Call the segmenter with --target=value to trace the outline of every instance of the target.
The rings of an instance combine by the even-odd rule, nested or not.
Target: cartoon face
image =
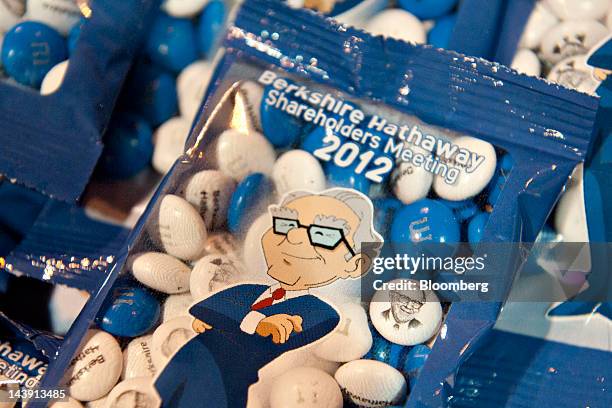
[[[592,94],[598,86],[598,82],[593,77],[591,68],[587,65],[585,56],[581,55],[564,59],[554,66],[548,75],[547,79],[563,86],[583,92]]]
[[[324,195],[304,195],[287,202],[283,205],[271,208],[272,227],[265,232],[262,238],[262,246],[268,269],[268,275],[278,281],[290,290],[300,290],[327,285],[339,279],[359,277],[369,269],[371,262],[370,257],[355,250],[354,233],[364,221],[370,227],[372,219],[362,220],[348,204],[335,197]]]
[[[585,54],[600,40],[606,36],[608,32],[605,26],[597,21],[585,20],[578,21],[570,20],[562,23],[556,26],[552,29],[543,37],[541,45],[541,53],[543,58],[549,63],[554,64],[565,58],[576,55]]]

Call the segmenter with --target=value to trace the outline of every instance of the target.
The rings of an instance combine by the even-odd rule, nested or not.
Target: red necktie
[[[256,303],[251,306],[251,310],[256,311],[272,305],[275,300],[279,300],[283,298],[285,295],[286,291],[282,288],[278,288],[272,292],[272,296],[271,296],[260,301]]]

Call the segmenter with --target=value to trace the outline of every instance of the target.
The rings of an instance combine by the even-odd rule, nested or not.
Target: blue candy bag
[[[81,41],[74,41],[74,47],[64,82],[57,91],[49,95],[40,95],[35,91],[20,88],[8,83],[0,84],[1,89],[0,106],[3,113],[2,120],[0,173],[8,179],[63,201],[75,201],[84,189],[102,151],[101,136],[107,124],[123,81],[127,73],[138,45],[157,5],[156,1],[106,1],[83,7],[83,11],[88,17],[79,34]]]
[[[209,407],[243,406],[249,401],[267,405],[281,393],[283,404],[295,405],[299,395],[270,390],[284,373],[308,365],[330,388],[325,397],[337,404],[374,400],[390,405],[444,406],[443,395],[436,391],[459,366],[461,348],[480,333],[490,331],[523,259],[498,257],[487,262],[497,279],[493,297],[471,301],[426,289],[381,290],[367,279],[389,271],[395,255],[452,259],[458,254],[476,259],[482,250],[456,247],[468,237],[469,223],[476,215],[489,214],[485,222],[471,228],[481,242],[529,242],[535,239],[574,166],[583,160],[589,145],[596,106],[595,99],[516,73],[500,65],[454,53],[371,36],[309,11],[295,10],[273,0],[253,0],[242,5],[225,37],[225,49],[182,155],[164,179],[103,284],[80,313],[43,381],[43,385],[66,384],[72,397],[85,401],[106,398],[111,405],[121,391],[130,390],[154,405],[195,407],[204,397]],[[119,346],[149,359],[145,378],[119,381]],[[78,351],[95,347],[101,332],[99,326],[114,334],[113,346],[82,360],[72,358]],[[381,372],[394,383],[384,389],[364,389],[355,384],[377,384],[376,375]],[[392,346],[394,359],[411,359],[405,364],[370,349],[373,343]],[[139,313],[139,324],[126,328],[127,315]],[[155,300],[161,304],[161,316],[155,316]],[[101,358],[111,364],[91,364]],[[303,390],[318,395],[316,387]],[[81,375],[85,366],[95,367]]]

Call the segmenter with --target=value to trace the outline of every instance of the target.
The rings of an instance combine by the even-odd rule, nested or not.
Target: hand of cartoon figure
[[[204,322],[198,319],[194,319],[192,326],[193,330],[198,333],[202,333],[206,330],[209,330],[213,327]]]
[[[272,336],[272,341],[276,344],[284,344],[289,338],[290,334],[294,331],[298,333],[302,331],[302,324],[303,320],[301,316],[297,315],[277,314],[265,318],[260,321],[256,328],[256,333],[261,336],[264,337]]]
[[[324,13],[328,13],[332,11],[335,5],[336,0],[304,0],[304,7],[307,8],[319,11]]]
[[[607,76],[612,74],[612,71],[600,68],[594,68],[593,73],[594,76],[597,80],[602,81],[606,80]]]

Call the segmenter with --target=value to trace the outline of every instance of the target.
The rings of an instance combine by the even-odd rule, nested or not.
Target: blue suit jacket
[[[299,348],[320,339],[332,331],[339,322],[339,315],[330,305],[313,295],[306,295],[281,302],[257,311],[269,316],[275,314],[299,315],[303,318],[302,333],[292,333],[284,344],[274,344],[270,337],[264,338],[256,334],[252,335],[240,331],[241,323],[255,301],[268,287],[264,285],[242,284],[221,291],[201,301],[190,309],[190,313],[198,319],[212,326],[212,329],[198,335],[179,350],[165,368],[156,381],[156,387],[162,398],[164,407],[183,407],[204,406],[213,408],[222,407],[242,407],[246,405],[248,387],[257,381],[257,372],[260,368],[285,352]]]

